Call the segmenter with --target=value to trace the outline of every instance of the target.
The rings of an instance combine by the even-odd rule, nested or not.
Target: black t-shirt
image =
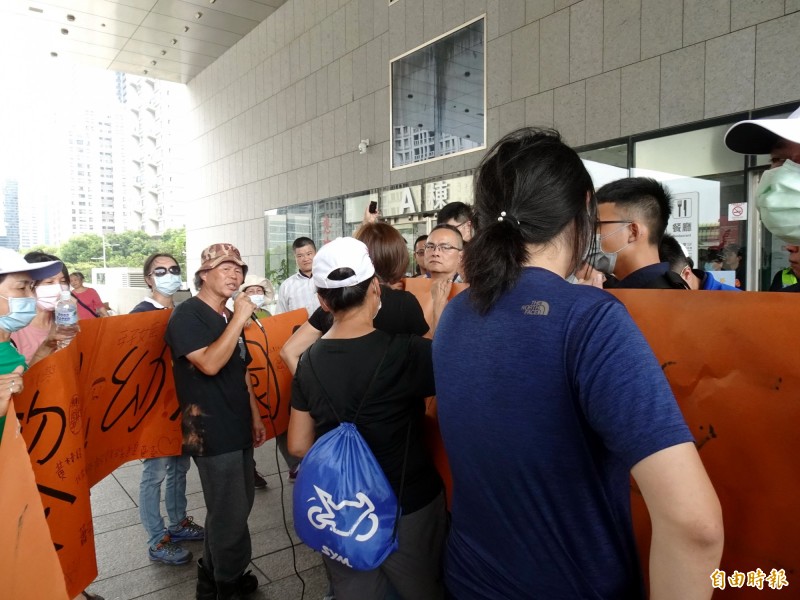
[[[228,361],[216,375],[210,376],[203,374],[185,357],[189,353],[208,346],[221,336],[227,325],[227,320],[199,298],[194,296],[175,308],[167,325],[165,340],[172,350],[173,374],[179,403],[182,410],[182,424],[184,452],[196,456],[211,456],[244,449],[252,446],[252,419],[249,393],[246,383],[247,365],[251,359],[242,335]]]
[[[381,285],[381,307],[373,322],[375,328],[390,334],[413,334],[421,336],[428,332],[429,326],[425,320],[422,310],[415,296],[409,292],[402,290],[397,290]],[[320,307],[309,317],[309,324],[324,334],[331,328],[333,321],[333,316]]]
[[[442,483],[423,440],[424,398],[435,393],[430,341],[417,336],[399,335],[393,337],[381,331],[375,331],[362,337],[351,339],[319,340],[301,357],[292,386],[292,409],[309,412],[315,423],[316,438],[340,425],[336,415],[346,422],[353,422],[360,403],[365,400],[355,424],[386,475],[396,494],[400,499],[400,487],[409,421],[411,425],[404,486],[401,501],[403,514],[410,514],[431,502],[442,489]],[[382,358],[382,366],[365,399],[364,395]]]

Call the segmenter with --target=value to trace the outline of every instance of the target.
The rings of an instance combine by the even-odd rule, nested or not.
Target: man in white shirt
[[[277,305],[275,313],[279,314],[301,308],[305,308],[310,316],[319,306],[316,289],[311,279],[311,270],[314,257],[316,253],[316,247],[313,241],[307,237],[301,237],[294,240],[292,246],[298,269],[298,272],[286,279],[279,288]]]

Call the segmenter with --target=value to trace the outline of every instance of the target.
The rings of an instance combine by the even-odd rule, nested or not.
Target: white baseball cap
[[[792,142],[800,143],[800,107],[787,118],[781,119],[763,119],[747,120],[736,123],[726,132],[724,140],[727,147],[735,152],[745,154],[769,154],[775,146],[780,137]]]
[[[320,289],[334,289],[354,286],[373,277],[376,272],[369,256],[367,247],[363,242],[351,237],[339,237],[325,245],[314,256],[312,267],[312,276],[314,284]],[[354,274],[344,279],[332,279],[328,277],[334,270],[345,268],[352,270]]]
[[[274,298],[274,287],[268,279],[248,274],[245,278],[244,283],[240,287],[240,291],[243,292],[249,287],[256,286],[261,287],[264,292],[265,300],[266,303],[270,303]]]
[[[42,280],[56,275],[62,272],[62,261],[52,261],[32,263],[27,262],[23,256],[12,249],[6,248],[0,248],[0,275],[15,273],[28,273],[35,280]]]

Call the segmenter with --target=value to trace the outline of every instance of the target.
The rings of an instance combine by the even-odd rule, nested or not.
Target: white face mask
[[[262,294],[255,294],[249,296],[251,301],[257,306],[255,307],[261,308],[265,301],[265,296]]]
[[[54,311],[57,302],[63,287],[59,284],[48,284],[46,285],[40,285],[36,287],[35,292],[37,300],[37,305],[40,309],[48,311]]]
[[[783,165],[777,168],[768,170],[763,173],[756,191],[756,200],[761,219],[765,226],[772,234],[790,244],[800,244],[800,165],[787,159]]]

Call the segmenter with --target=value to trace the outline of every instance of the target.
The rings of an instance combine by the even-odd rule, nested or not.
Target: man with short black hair
[[[667,189],[659,182],[650,178],[637,177],[621,179],[607,184],[597,190],[598,214],[595,251],[587,258],[593,266],[618,280],[614,287],[624,288],[687,289],[687,285],[682,281],[677,281],[667,276],[669,264],[659,259],[659,245],[664,234],[671,211],[671,197]]]
[[[443,224],[450,225],[456,228],[461,236],[464,242],[469,242],[472,238],[473,234],[472,219],[472,208],[468,205],[462,202],[452,202],[445,205],[439,212],[437,216],[437,224]]]
[[[319,306],[316,290],[311,279],[311,270],[314,257],[316,253],[316,247],[314,241],[307,237],[300,237],[294,240],[292,247],[297,266],[299,271],[286,279],[280,286],[278,292],[278,299],[275,313],[279,314],[302,308],[306,308],[309,317]]]
[[[434,280],[445,280],[458,283],[464,281],[458,273],[462,268],[463,247],[464,243],[460,233],[456,227],[445,224],[440,224],[433,228],[427,239],[424,247],[425,251],[425,261],[428,277]]]

